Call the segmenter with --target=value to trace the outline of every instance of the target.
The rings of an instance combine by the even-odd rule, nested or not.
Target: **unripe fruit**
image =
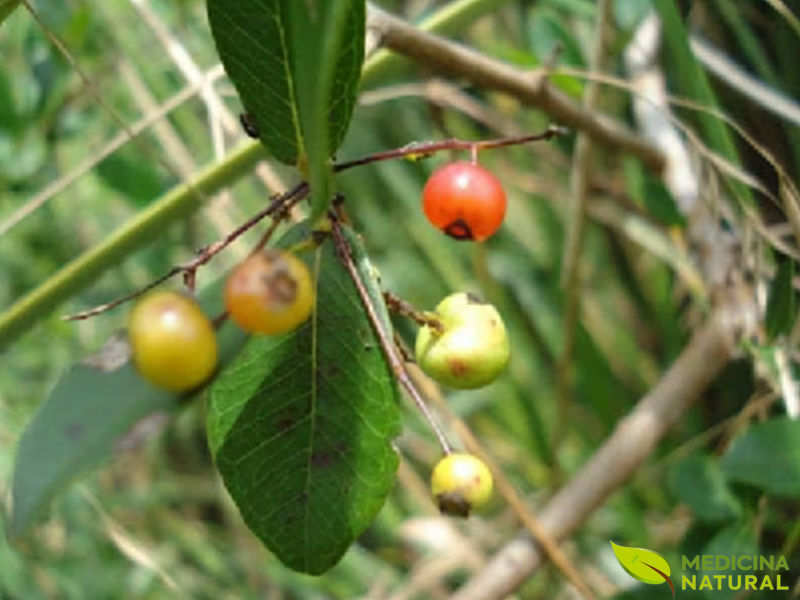
[[[226,282],[225,293],[225,304],[230,317],[244,330],[251,333],[275,335],[290,331],[308,319],[314,304],[314,292],[312,278],[304,262],[288,252],[268,248],[251,256],[238,265]]]
[[[430,176],[423,190],[423,209],[430,222],[455,239],[483,241],[493,234],[502,224],[506,209],[506,196],[500,181],[489,171],[475,163],[460,161],[441,166]]]
[[[467,517],[471,510],[479,508],[487,503],[491,496],[493,485],[493,478],[486,464],[475,456],[465,453],[452,453],[440,460],[434,468],[431,478],[431,490],[442,513],[457,516]]]
[[[416,361],[425,373],[441,383],[453,388],[470,389],[484,386],[493,381],[507,366],[510,356],[509,341],[503,321],[494,306],[484,303],[468,293],[456,293],[445,298],[436,308],[436,314],[443,327],[441,332],[428,325],[422,326],[417,335],[415,347]]]
[[[194,300],[176,292],[162,291],[148,294],[136,304],[129,316],[128,335],[132,350],[133,361],[142,377],[159,387],[175,392],[182,392],[196,387],[209,378],[216,368],[218,351],[215,332],[211,322]]]

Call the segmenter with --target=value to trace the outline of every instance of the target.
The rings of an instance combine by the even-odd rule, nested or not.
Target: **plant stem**
[[[291,207],[307,195],[309,187],[304,181],[285,193],[275,196],[268,206],[226,235],[223,239],[211,244],[200,250],[195,258],[186,264],[174,266],[166,273],[157,279],[132,293],[112,301],[78,313],[61,317],[65,320],[82,320],[103,313],[138,297],[181,272],[193,282],[189,287],[193,290],[193,283],[196,270],[207,263],[215,256],[267,216],[274,215],[273,222],[250,253],[251,255],[263,248],[270,238]]]
[[[388,309],[414,321],[421,326],[428,326],[441,333],[443,332],[443,326],[434,313],[426,311],[420,311],[408,302],[388,291],[383,292]]]
[[[362,282],[353,260],[350,246],[342,231],[338,217],[331,212],[332,233],[334,242],[339,256],[355,286],[367,315],[378,337],[382,350],[398,381],[412,399],[434,432],[444,454],[452,453],[452,447],[444,432],[430,409],[406,371],[403,361],[388,332],[386,332],[369,295]]]
[[[566,129],[556,125],[550,125],[544,132],[519,136],[480,141],[459,140],[454,138],[446,140],[431,142],[415,142],[396,149],[378,152],[353,160],[334,165],[334,171],[337,172],[379,161],[403,157],[426,157],[438,151],[451,150],[468,150],[475,153],[481,150],[491,149],[537,141],[548,140],[556,136],[566,133]]]

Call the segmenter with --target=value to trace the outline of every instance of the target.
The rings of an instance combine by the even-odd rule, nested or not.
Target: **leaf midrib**
[[[279,0],[277,3],[277,13],[280,17],[277,19],[277,26],[280,33],[280,44],[283,55],[283,67],[286,74],[287,82],[287,87],[290,98],[289,106],[292,117],[292,121],[296,139],[297,147],[297,161],[300,162],[300,158],[305,155],[304,141],[300,125],[295,92],[295,82],[290,67],[290,61],[289,50],[287,46],[285,31],[283,26],[284,18],[282,4]]]
[[[319,296],[318,292],[322,252],[319,245],[315,251],[313,272],[314,284],[314,300],[312,308],[311,345],[311,398],[308,455],[306,469],[306,482],[304,490],[305,496],[308,500],[304,515],[304,548],[308,549],[309,537],[309,518],[310,514],[311,482],[313,447],[315,433],[317,397],[318,393],[317,375],[318,319],[317,303]],[[305,571],[308,571],[308,554],[304,553],[303,559]]]

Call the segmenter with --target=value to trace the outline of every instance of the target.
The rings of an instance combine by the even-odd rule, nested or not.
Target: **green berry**
[[[481,387],[493,382],[507,366],[510,356],[508,336],[502,319],[493,305],[482,302],[470,294],[456,293],[445,298],[436,308],[436,314],[443,327],[441,332],[427,325],[420,328],[416,339],[415,352],[417,362],[424,372],[441,383],[453,388],[468,389]]]

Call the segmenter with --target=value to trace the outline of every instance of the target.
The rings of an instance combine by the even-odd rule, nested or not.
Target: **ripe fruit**
[[[452,388],[467,389],[481,387],[493,381],[507,366],[510,356],[510,349],[506,330],[503,321],[495,308],[466,293],[456,293],[445,298],[436,308],[436,314],[443,327],[441,332],[428,325],[422,326],[418,331],[415,347],[416,360],[423,371],[436,380]]]
[[[483,241],[492,235],[502,224],[506,209],[506,195],[499,180],[489,171],[475,163],[460,161],[441,166],[430,176],[423,190],[423,209],[430,222],[455,239]]]
[[[486,464],[475,456],[465,453],[453,453],[446,456],[438,462],[432,473],[431,480],[431,491],[436,499],[441,512],[445,514],[467,517],[470,511],[485,505],[491,496],[493,485],[493,478]]]
[[[237,266],[226,282],[225,293],[225,304],[231,318],[247,332],[276,335],[290,331],[305,321],[309,316],[313,307],[314,295],[312,278],[305,264],[291,253],[273,249],[267,249],[252,255]]]
[[[211,322],[194,300],[177,292],[161,291],[147,295],[136,304],[129,317],[128,335],[132,350],[134,362],[142,376],[155,385],[174,392],[181,392],[194,388],[210,377],[217,365],[217,344],[215,332]]]

